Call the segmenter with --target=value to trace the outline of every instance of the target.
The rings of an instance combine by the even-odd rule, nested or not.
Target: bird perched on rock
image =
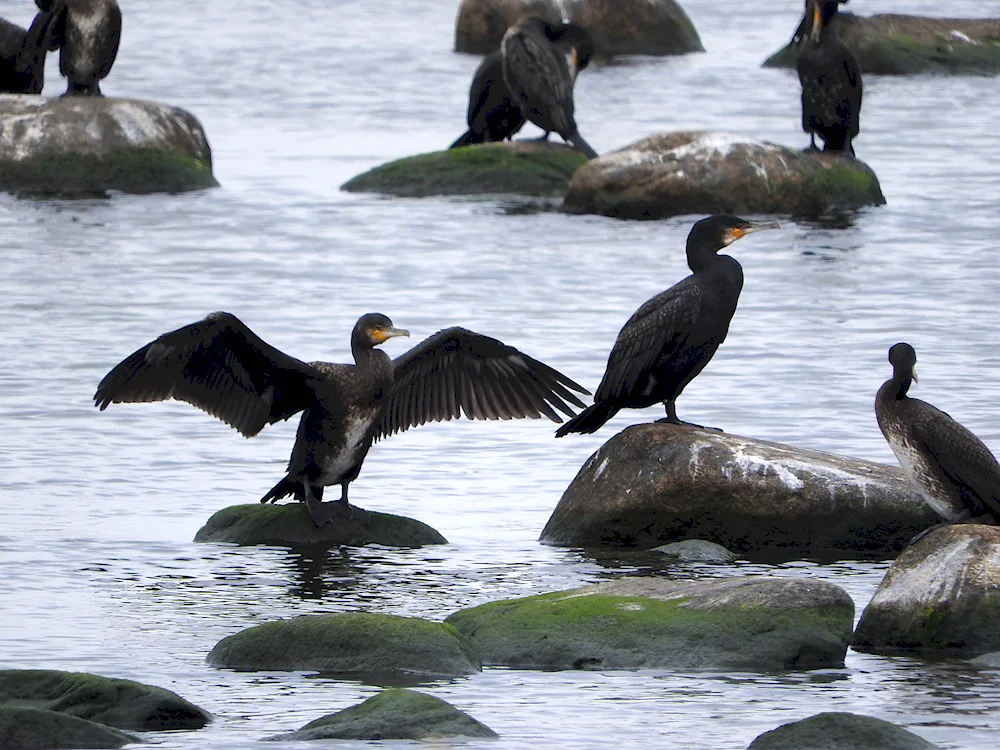
[[[988,523],[1000,523],[1000,465],[985,444],[970,431],[947,414],[928,403],[907,395],[912,382],[917,382],[915,349],[907,343],[897,343],[889,349],[888,358],[893,367],[893,376],[880,387],[875,400],[875,412],[879,426],[907,478],[915,485],[928,505],[949,524],[971,520]]]
[[[570,405],[585,406],[571,391],[588,392],[554,369],[493,338],[456,327],[437,332],[394,361],[375,347],[391,338],[410,335],[377,312],[359,318],[350,340],[355,364],[305,363],[267,344],[231,313],[217,312],[200,321],[165,334],[134,352],[110,371],[99,384],[93,400],[102,411],[111,403],[164,401],[171,398],[186,401],[227,423],[249,438],[270,424],[302,413],[286,476],[261,498],[263,503],[291,495],[304,502],[316,526],[333,520],[332,513],[348,509],[348,490],[374,441],[427,422],[452,420],[464,414],[471,419],[547,418],[561,423],[557,410],[572,416]],[[322,504],[324,486],[341,484],[340,501]]]
[[[735,312],[743,283],[742,267],[734,258],[717,252],[748,233],[780,227],[776,222],[751,222],[732,215],[715,215],[696,222],[687,237],[687,258],[692,274],[646,302],[634,313],[621,330],[609,356],[606,371],[594,397],[594,403],[557,430],[557,438],[573,432],[588,433],[596,431],[622,408],[644,408],[662,401],[666,410],[665,422],[684,425],[676,416],[675,401],[689,382],[701,372],[726,338],[730,322]]]
[[[575,79],[555,43],[570,33],[576,35],[578,27],[568,24],[553,27],[539,17],[525,17],[508,29],[501,43],[502,70],[504,81],[524,117],[548,133],[556,132],[567,142],[591,159],[598,155],[580,135],[574,117],[573,86]]]
[[[68,81],[66,96],[82,95],[103,96],[99,84],[110,72],[116,57],[119,45],[122,23],[121,11],[116,0],[34,0],[41,10],[51,12],[57,20],[54,34],[60,48],[60,72]]]
[[[44,67],[47,51],[58,48],[54,35],[57,18],[50,11],[39,11],[27,30],[0,17],[0,93],[37,94],[42,93],[44,82]]]
[[[849,50],[829,24],[838,11],[839,0],[808,0],[812,21],[807,35],[803,38],[797,60],[797,70],[802,89],[802,127],[810,136],[809,150],[816,150],[815,135],[824,141],[824,151],[836,151],[855,156],[852,141],[859,133],[863,86],[859,65],[853,53]]]

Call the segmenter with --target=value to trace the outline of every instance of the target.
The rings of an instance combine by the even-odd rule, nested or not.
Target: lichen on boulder
[[[465,637],[450,625],[425,619],[370,613],[338,613],[326,615],[308,615],[258,625],[224,638],[212,649],[207,658],[209,665],[246,671],[261,670],[311,670],[333,673],[406,674],[458,676],[480,672],[481,666],[478,654]]]
[[[972,74],[1000,74],[1000,19],[972,19],[934,18],[893,14],[879,14],[867,17],[841,12],[834,17],[832,26],[855,55],[862,73],[894,75],[910,75],[924,73]],[[764,67],[795,68],[799,48],[790,43],[763,62]]]
[[[406,197],[465,195],[511,194],[534,196],[563,195],[572,174],[588,160],[582,153],[559,143],[544,141],[516,140],[451,149],[408,157],[384,164],[349,180],[341,189],[350,192],[378,193]]]
[[[231,506],[216,512],[196,534],[194,541],[229,543],[247,546],[256,545],[289,546],[364,546],[370,544],[412,548],[436,544],[447,544],[447,540],[433,528],[415,519],[384,513],[354,509],[354,513],[346,513],[334,523],[316,527],[303,503],[289,503],[272,505],[256,503]]]
[[[975,524],[958,524],[936,529],[905,550],[892,564],[861,617],[852,644],[854,650],[882,654],[910,654],[970,658],[1000,650],[1000,557],[1000,527]]]
[[[563,13],[558,0],[462,0],[456,20],[455,39],[455,51],[477,54],[487,54],[498,48],[507,29],[523,17],[530,16],[538,16],[554,24],[560,22]]]
[[[768,214],[813,218],[885,203],[876,174],[864,163],[839,154],[797,150],[728,133],[697,131],[682,131],[651,136],[587,162],[572,175],[562,209],[573,214],[596,214],[625,219],[658,219],[687,214],[735,213]]]
[[[935,524],[939,520],[898,468],[853,458],[686,426],[655,423],[632,426],[612,438],[588,459],[565,492],[541,533],[541,541],[556,545],[590,546],[610,545],[646,548],[691,537],[711,541],[747,556],[767,559],[813,557],[853,558],[894,557],[916,533]]]
[[[564,4],[569,20],[587,29],[591,36],[597,55],[607,57],[618,55],[677,55],[705,51],[700,38],[692,22],[681,6],[674,0],[565,0]]]
[[[297,731],[266,738],[275,741],[304,741],[326,739],[381,740],[423,740],[459,737],[496,738],[498,734],[466,713],[435,697],[417,691],[401,688],[384,689],[364,702],[310,722]]]

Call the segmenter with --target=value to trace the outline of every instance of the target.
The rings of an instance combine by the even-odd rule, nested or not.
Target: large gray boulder
[[[790,579],[746,578],[691,581],[674,581],[652,577],[633,577],[571,590],[490,603],[459,611],[446,618],[480,650],[484,664],[520,668],[551,669],[624,669],[655,668],[757,670],[822,668],[842,665],[851,634],[854,612],[853,600],[842,588],[826,582]]]
[[[1000,528],[975,524],[949,526],[935,530],[904,551],[893,563],[860,619],[852,645],[855,650],[883,654],[915,654],[968,657],[1000,651],[1000,532]]]
[[[807,152],[727,133],[700,131],[679,131],[651,136],[587,162],[572,175],[562,210],[576,214],[595,214],[624,219],[658,219],[687,214],[736,213],[772,214],[811,218],[885,203],[877,176],[865,163],[833,153]]]
[[[938,746],[909,731],[890,722],[875,718],[848,713],[827,712],[785,725],[761,735],[751,743],[748,750],[932,750]]]
[[[486,54],[498,48],[507,29],[523,17],[530,16],[538,16],[552,23],[558,23],[562,17],[562,10],[558,0],[462,0],[456,21],[455,51],[477,54]]]
[[[862,73],[908,75],[924,73],[977,74],[1000,74],[1000,19],[974,19],[934,18],[882,13],[868,18],[840,11],[831,23],[846,45],[854,52]],[[790,43],[763,62],[765,67],[795,68],[798,47]]]
[[[593,40],[596,54],[603,56],[644,54],[663,56],[705,51],[699,36],[689,17],[675,0],[563,0],[569,20],[587,29]]]
[[[423,740],[461,737],[494,738],[498,736],[493,730],[441,699],[409,689],[395,688],[384,690],[362,703],[312,721],[297,731],[266,738],[277,741],[302,741],[326,739],[378,740]]]
[[[150,101],[97,97],[44,98],[20,95],[0,95],[0,190],[18,194],[51,194],[63,196],[94,195],[114,190],[130,193],[178,192],[216,186],[212,171],[211,152],[203,128],[193,115],[181,109]]]
[[[7,750],[57,750],[109,748],[117,748],[142,741],[139,737],[101,724],[56,711],[24,706],[0,704],[0,748]]]
[[[672,541],[694,538],[710,541],[745,555],[774,557],[833,556],[838,558],[893,557],[921,530],[931,527],[939,519],[896,467],[688,426],[654,423],[632,426],[612,438],[588,459],[565,492],[540,535],[541,541],[557,545],[580,546],[613,545],[651,548]]]
[[[479,656],[468,640],[450,625],[422,619],[370,613],[338,613],[328,615],[302,616],[255,626],[225,638],[214,647],[206,659],[210,665],[241,670],[312,670],[335,673],[391,673],[458,676],[480,672],[481,666]]]

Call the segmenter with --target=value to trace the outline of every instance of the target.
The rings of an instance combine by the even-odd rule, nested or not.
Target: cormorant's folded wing
[[[506,87],[502,78],[502,60],[500,50],[496,50],[485,57],[475,72],[470,89],[469,105],[467,115],[467,123],[469,127],[473,127],[479,115],[490,99],[490,94],[494,86]]]
[[[100,383],[94,397],[95,405],[103,410],[111,403],[152,402],[173,398],[187,402],[227,423],[247,437],[255,436],[265,425],[288,418],[310,405],[314,397],[313,386],[323,381],[322,374],[309,365],[285,354],[266,343],[231,313],[216,312],[199,321],[163,335],[136,351],[112,369]]]
[[[550,117],[558,121],[558,128],[568,131],[573,130],[566,116],[572,117],[573,107],[573,82],[564,58],[545,37],[537,38],[532,34],[522,32],[509,35],[503,42],[503,74],[516,104],[522,93],[527,100],[520,103],[534,109],[544,109]]]
[[[380,438],[432,421],[445,421],[465,416],[471,419],[539,418],[543,415],[557,423],[562,421],[555,408],[570,416],[575,414],[566,402],[581,408],[585,406],[571,390],[588,395],[582,387],[556,370],[495,339],[458,327],[453,327],[436,333],[394,361],[394,384],[386,411],[377,433]]]

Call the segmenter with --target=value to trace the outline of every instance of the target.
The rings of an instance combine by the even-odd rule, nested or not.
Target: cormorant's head
[[[709,249],[714,252],[726,247],[747,234],[758,231],[773,229],[780,229],[780,224],[774,221],[762,222],[752,222],[733,215],[714,215],[695,223],[688,236],[687,244],[689,252],[694,249]]]
[[[811,8],[807,6],[807,15],[811,15],[811,26],[810,37],[814,42],[819,40],[822,29],[830,23],[838,11],[841,0],[807,0]]]
[[[912,346],[905,342],[901,342],[893,345],[889,350],[888,358],[894,369],[894,375],[898,375],[901,379],[906,380],[912,379],[915,383],[919,381],[915,372],[915,365],[917,360],[915,352]]]
[[[406,330],[395,328],[391,320],[385,315],[378,313],[368,313],[360,318],[355,327],[352,337],[352,343],[365,345],[372,347],[383,343],[390,338],[400,336],[409,337],[410,333]]]
[[[574,76],[588,66],[595,51],[593,40],[586,28],[572,23],[562,23],[554,26],[546,25],[545,30],[546,36],[561,49],[565,50],[568,47],[572,57],[573,72]]]

